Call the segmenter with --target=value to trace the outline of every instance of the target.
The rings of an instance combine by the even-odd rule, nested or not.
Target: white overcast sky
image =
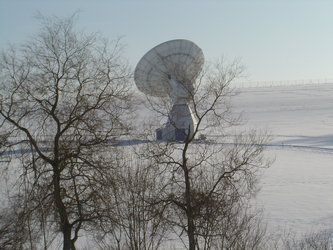
[[[77,27],[88,32],[100,32],[106,37],[113,39],[123,37],[122,41],[126,46],[126,55],[134,68],[139,59],[150,49],[160,43],[168,40],[180,38],[191,40],[201,47],[207,59],[211,60],[224,56],[230,59],[239,58],[246,67],[249,81],[316,79],[333,79],[333,1],[327,0],[231,0],[227,1],[217,0],[89,0],[0,0],[0,50],[6,49],[9,43],[19,44],[38,32],[39,24],[34,17],[38,11],[47,16],[54,15],[61,17],[68,17],[76,11],[80,11]]]

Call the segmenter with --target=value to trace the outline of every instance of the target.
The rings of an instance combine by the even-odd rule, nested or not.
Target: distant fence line
[[[285,86],[294,85],[292,86],[299,85],[315,85],[328,84],[333,83],[333,78],[328,78],[326,79],[311,79],[291,80],[286,80],[266,81],[248,81],[236,82],[234,83],[234,87],[238,88],[257,87],[266,87],[281,86]]]

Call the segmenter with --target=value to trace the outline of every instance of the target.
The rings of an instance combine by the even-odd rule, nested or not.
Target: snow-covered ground
[[[268,230],[273,233],[291,232],[299,235],[310,232],[318,232],[322,230],[333,230],[333,84],[324,84],[320,85],[308,85],[273,87],[240,88],[241,93],[233,99],[234,110],[238,113],[243,113],[243,119],[248,122],[242,126],[267,129],[272,135],[272,140],[267,148],[267,156],[276,159],[272,166],[264,171],[260,183],[261,189],[255,200],[259,207],[264,209],[264,218],[268,225]],[[6,189],[2,189],[0,193],[4,193]],[[5,185],[4,180],[0,184]]]
[[[315,231],[328,230],[333,231],[333,84],[324,84],[320,85],[314,85],[250,88],[241,90],[241,94],[233,100],[236,112],[243,112],[243,117],[247,122],[247,126],[267,129],[271,132],[273,139],[267,151],[268,156],[275,158],[274,164],[264,172],[261,181],[261,189],[256,199],[257,203],[263,207],[265,219],[268,224],[268,229],[274,233],[282,233],[286,231],[298,234],[302,234]]]

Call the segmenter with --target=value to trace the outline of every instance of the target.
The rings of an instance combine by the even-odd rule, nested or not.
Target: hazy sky
[[[201,47],[207,59],[211,60],[224,56],[230,59],[239,58],[246,67],[249,81],[313,79],[333,79],[333,1],[308,0],[231,0],[227,1],[219,0],[116,0],[22,0],[0,0],[0,50],[5,49],[9,43],[21,43],[39,30],[39,23],[34,17],[38,11],[45,15],[55,15],[59,17],[66,17],[79,10],[78,28],[90,32],[100,31],[104,36],[113,39],[121,36],[123,42],[126,46],[126,55],[134,68],[139,59],[150,49],[160,43],[168,40],[180,38],[191,40]]]

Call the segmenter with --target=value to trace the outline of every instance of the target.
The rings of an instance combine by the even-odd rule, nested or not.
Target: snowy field
[[[266,151],[267,156],[275,159],[274,164],[268,169],[264,171],[260,180],[261,189],[255,200],[259,207],[263,208],[265,221],[268,227],[268,231],[274,234],[293,233],[299,235],[311,232],[319,232],[323,230],[329,230],[333,232],[333,84],[323,84],[321,85],[308,85],[273,87],[266,87],[244,88],[240,89],[241,93],[233,99],[234,111],[243,114],[243,118],[247,123],[243,126],[267,129],[272,135],[272,139]],[[0,194],[5,192],[5,188],[1,189]],[[2,187],[6,184],[3,178]],[[2,202],[1,206],[6,205]]]
[[[274,165],[265,171],[261,179],[261,189],[256,199],[258,205],[263,207],[265,219],[268,225],[268,230],[274,233],[292,232],[298,235],[311,232],[318,232],[322,230],[328,230],[333,232],[333,84],[324,84],[320,85],[309,85],[274,87],[268,87],[241,89],[241,94],[233,100],[236,112],[243,112],[243,117],[247,122],[247,126],[267,129],[271,132],[273,139],[267,151],[268,156],[275,158]]]

